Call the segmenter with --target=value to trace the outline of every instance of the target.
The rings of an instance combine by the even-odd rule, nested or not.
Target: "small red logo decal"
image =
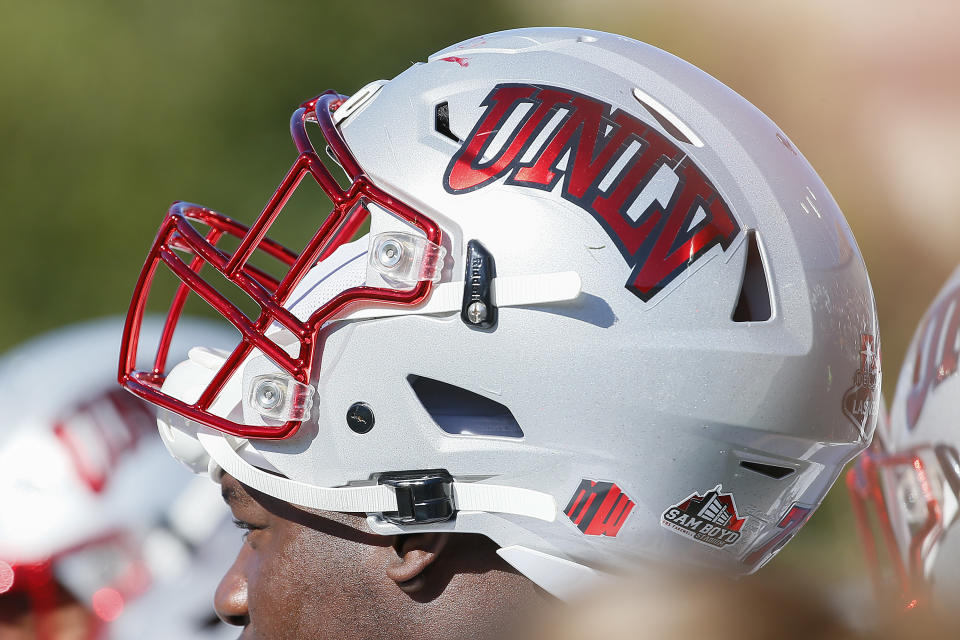
[[[574,524],[586,535],[593,535],[615,537],[633,508],[635,504],[615,483],[583,479],[564,511]]]
[[[777,525],[777,531],[757,548],[750,552],[743,560],[744,564],[751,566],[761,563],[765,563],[796,534],[812,512],[813,508],[794,504],[783,517]]]
[[[469,67],[469,62],[467,58],[455,56],[450,56],[440,59],[442,61],[453,62],[457,64],[462,67]]]
[[[633,115],[592,97],[555,87],[526,84],[498,84],[480,104],[486,109],[449,163],[443,179],[444,189],[455,195],[479,190],[505,177],[505,184],[551,192],[559,186],[559,195],[592,215],[606,230],[633,271],[625,287],[647,302],[716,245],[726,251],[742,229],[716,188],[685,151],[653,127]]]

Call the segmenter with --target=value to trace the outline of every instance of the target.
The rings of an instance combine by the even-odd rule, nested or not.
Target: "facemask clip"
[[[372,240],[372,246],[368,256],[371,267],[387,278],[397,282],[412,285],[422,281],[439,282],[447,249],[414,234],[402,232],[387,232],[376,235]]]

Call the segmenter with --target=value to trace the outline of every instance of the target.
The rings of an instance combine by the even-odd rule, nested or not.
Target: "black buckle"
[[[498,313],[493,300],[492,282],[496,275],[495,263],[492,256],[478,240],[470,240],[467,245],[467,260],[465,270],[461,315],[462,321],[472,328],[490,329],[496,325]]]
[[[421,524],[447,521],[453,518],[456,512],[454,505],[451,486],[453,479],[447,471],[440,469],[428,470],[381,473],[377,478],[378,483],[395,487],[398,508],[397,512],[383,512],[384,519],[395,524]]]

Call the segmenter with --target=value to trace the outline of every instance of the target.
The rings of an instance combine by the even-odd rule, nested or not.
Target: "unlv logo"
[[[909,431],[915,427],[930,393],[945,380],[957,373],[960,356],[960,286],[955,286],[945,294],[929,312],[917,337],[913,374],[906,404],[906,424]]]
[[[559,195],[590,213],[605,228],[633,270],[626,287],[647,302],[716,244],[726,250],[741,228],[719,193],[684,151],[656,130],[634,116],[588,96],[555,87],[525,84],[502,84],[495,87],[482,103],[486,110],[451,161],[444,175],[444,188],[454,195],[481,189],[506,175],[506,184],[551,191],[562,181]],[[497,134],[510,122],[515,122],[501,144]]]
[[[53,430],[56,437],[65,448],[74,465],[75,471],[92,492],[99,493],[105,488],[112,473],[125,455],[135,449],[141,439],[155,433],[156,419],[153,413],[144,402],[117,388],[78,406],[73,407],[56,421]]]

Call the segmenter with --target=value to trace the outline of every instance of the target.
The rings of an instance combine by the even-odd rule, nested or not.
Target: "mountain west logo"
[[[615,537],[633,508],[636,504],[613,483],[583,479],[563,512],[585,535],[593,535]]]
[[[486,109],[449,164],[442,181],[446,190],[454,195],[481,189],[506,175],[506,184],[551,191],[562,181],[559,195],[591,214],[604,227],[633,271],[625,287],[647,302],[716,244],[726,250],[742,228],[714,186],[683,150],[658,131],[632,115],[593,98],[556,87],[525,84],[499,84],[481,103]]]
[[[740,531],[746,519],[738,517],[736,506],[732,494],[721,493],[722,485],[718,485],[713,489],[702,496],[696,493],[692,494],[678,504],[669,507],[662,515],[661,525],[673,531],[707,545],[719,548],[735,543],[740,537]]]
[[[875,343],[874,336],[869,334],[861,334],[860,367],[854,375],[854,384],[845,392],[842,403],[844,413],[858,429],[861,437],[865,439],[870,435],[866,432],[869,421],[877,415],[878,409],[881,358]]]

